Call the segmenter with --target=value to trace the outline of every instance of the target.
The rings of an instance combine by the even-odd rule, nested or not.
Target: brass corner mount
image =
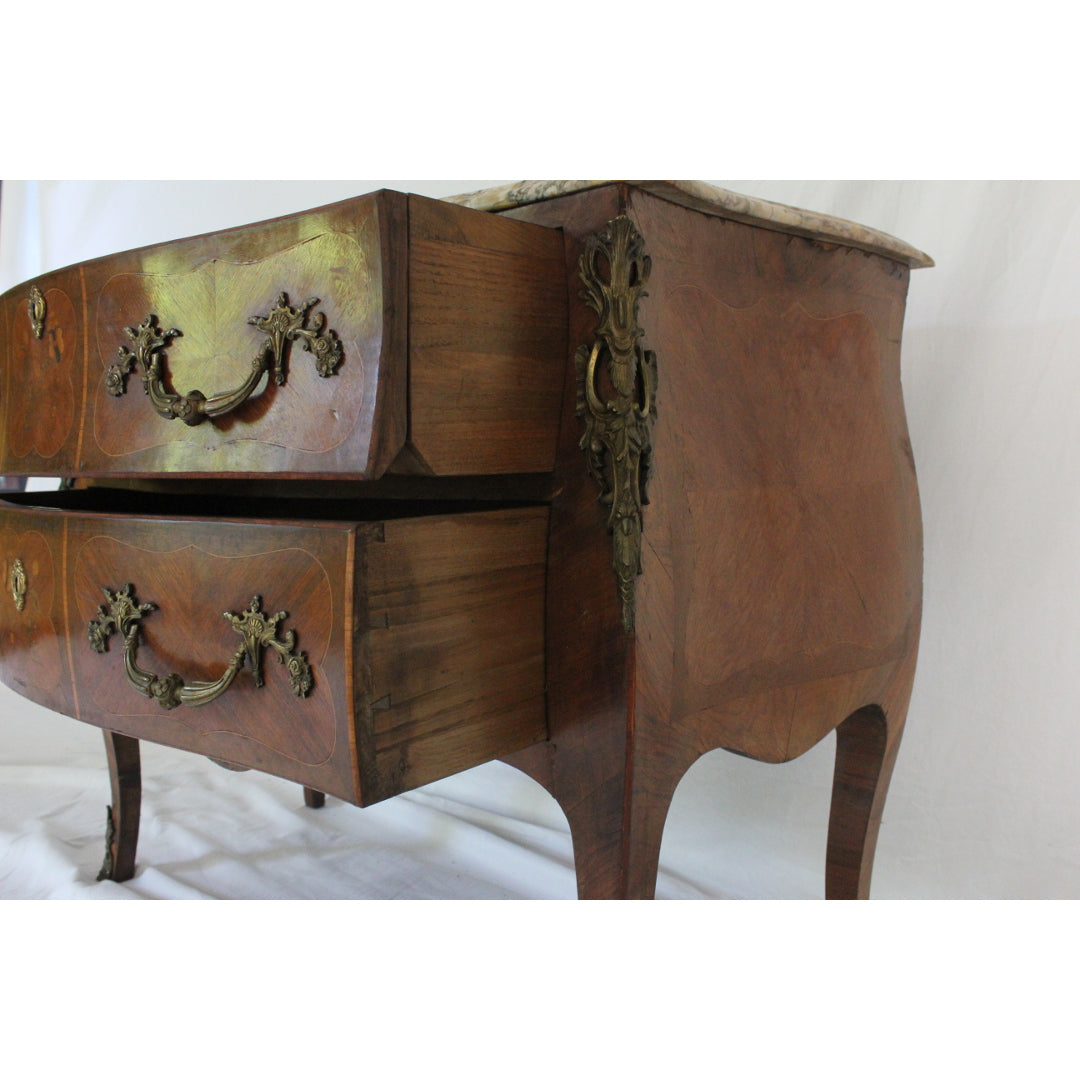
[[[599,501],[609,508],[607,527],[613,538],[613,563],[626,633],[633,633],[635,625],[635,581],[641,573],[643,514],[652,462],[652,427],[656,417],[657,367],[655,353],[642,347],[643,330],[638,323],[638,306],[651,271],[651,259],[645,252],[645,239],[629,217],[620,216],[609,222],[600,233],[588,238],[579,262],[583,300],[600,316],[592,345],[580,345],[575,356],[578,384],[577,415],[583,419],[585,430],[580,441],[589,472],[600,489]]]

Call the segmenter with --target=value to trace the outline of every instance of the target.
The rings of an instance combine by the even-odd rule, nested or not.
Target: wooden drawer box
[[[238,520],[242,506],[214,507],[199,499],[199,513],[188,515],[183,500],[169,498],[167,513],[122,510],[135,496],[99,491],[48,495],[53,507],[0,503],[0,559],[5,587],[0,606],[0,673],[4,681],[39,703],[109,730],[196,752],[237,766],[254,767],[364,806],[545,739],[543,616],[547,508],[528,507],[415,517],[403,506],[391,514],[377,504],[320,504],[323,520]],[[125,631],[134,637],[132,650],[125,649]],[[176,671],[185,685],[165,682]]]
[[[47,274],[0,296],[0,474],[59,476],[250,476],[268,473],[373,480],[389,470],[434,475],[549,472],[553,469],[566,349],[566,270],[561,231],[384,190],[289,217],[115,255]]]

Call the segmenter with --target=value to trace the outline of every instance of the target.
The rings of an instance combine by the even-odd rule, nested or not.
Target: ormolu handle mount
[[[255,595],[248,609],[241,614],[225,611],[224,616],[245,641],[230,659],[222,676],[213,682],[186,682],[177,673],[159,676],[138,667],[136,661],[141,619],[156,608],[154,604],[138,604],[131,583],[114,592],[103,588],[108,604],[100,606],[97,617],[88,623],[88,637],[91,647],[100,654],[107,651],[109,637],[118,632],[124,641],[125,674],[132,686],[142,695],[157,701],[162,708],[171,709],[181,705],[191,707],[205,705],[219,697],[227,690],[247,661],[251,663],[256,685],[262,687],[261,660],[264,648],[271,648],[277,653],[279,661],[287,667],[292,691],[300,698],[310,694],[313,682],[310,667],[304,655],[295,651],[295,631],[289,630],[281,641],[277,639],[277,625],[288,616],[284,611],[268,617],[261,611],[261,597]]]
[[[195,389],[183,395],[170,392],[165,385],[165,352],[173,338],[183,336],[179,329],[161,330],[156,314],[149,314],[138,327],[126,327],[124,331],[133,347],[119,346],[117,362],[104,375],[107,393],[118,397],[126,393],[126,378],[138,367],[147,394],[155,411],[165,419],[182,419],[189,427],[229,413],[250,397],[264,375],[269,371],[277,385],[285,385],[289,344],[299,338],[306,350],[314,355],[318,375],[324,378],[334,374],[343,357],[342,346],[334,330],[325,330],[325,317],[321,312],[314,315],[311,326],[306,325],[310,309],[319,302],[318,298],[310,298],[298,309],[289,305],[287,294],[281,293],[269,314],[250,317],[247,321],[269,336],[253,359],[249,376],[235,389],[208,395]]]

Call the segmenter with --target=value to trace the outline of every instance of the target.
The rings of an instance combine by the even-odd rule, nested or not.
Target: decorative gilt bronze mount
[[[223,675],[215,681],[185,683],[181,676],[174,673],[161,677],[141,669],[136,664],[140,620],[156,608],[154,604],[138,604],[133,594],[133,585],[127,584],[115,593],[103,588],[109,606],[99,606],[98,616],[88,623],[88,637],[91,647],[100,654],[107,651],[109,637],[118,632],[124,641],[125,672],[129,681],[141,694],[156,701],[165,710],[181,705],[193,707],[208,704],[227,690],[247,660],[251,662],[256,687],[264,686],[261,670],[262,651],[266,648],[273,649],[287,668],[293,693],[305,698],[313,688],[312,671],[304,654],[295,652],[295,631],[289,630],[281,641],[277,639],[277,625],[287,617],[287,611],[268,616],[261,611],[261,597],[255,596],[247,610],[238,615],[232,612],[223,613],[232,628],[244,638],[243,645],[230,659]]]
[[[37,286],[32,286],[28,302],[28,311],[33,333],[37,339],[42,339],[44,332],[45,320],[47,308],[44,296]]]
[[[613,562],[626,632],[633,633],[635,620],[634,586],[641,569],[643,515],[652,457],[651,429],[656,416],[657,371],[655,353],[643,349],[640,340],[644,333],[638,323],[638,305],[652,268],[642,235],[628,217],[621,216],[608,223],[598,235],[589,237],[578,265],[584,287],[581,297],[600,316],[593,345],[580,345],[576,354],[578,385],[577,413],[586,427],[579,446],[585,451],[588,470],[600,488],[600,502],[609,507],[607,526],[613,537]]]
[[[289,344],[299,339],[305,350],[313,354],[318,375],[325,378],[333,375],[343,359],[343,347],[334,330],[325,330],[325,316],[320,312],[313,315],[311,327],[306,325],[309,311],[320,299],[312,297],[297,309],[290,306],[286,293],[281,293],[268,314],[253,316],[247,320],[268,336],[252,362],[250,375],[237,388],[208,397],[197,389],[180,396],[165,388],[164,353],[174,337],[183,336],[179,329],[161,330],[155,314],[149,314],[138,327],[125,327],[125,332],[134,348],[118,347],[118,362],[107,369],[104,384],[108,393],[117,397],[125,394],[127,377],[136,367],[140,369],[145,391],[155,411],[165,419],[182,419],[189,427],[231,412],[249,398],[268,370],[277,385],[285,385]]]
[[[22,559],[16,558],[12,565],[9,577],[9,587],[16,609],[20,612],[24,610],[27,587],[27,577]]]

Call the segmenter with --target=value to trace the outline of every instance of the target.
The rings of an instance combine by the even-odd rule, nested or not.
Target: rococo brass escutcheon
[[[9,587],[16,609],[20,612],[24,610],[27,590],[27,577],[22,559],[16,558],[13,562],[9,576]]]
[[[147,394],[155,411],[165,419],[182,419],[189,427],[229,413],[249,398],[267,371],[277,385],[285,385],[290,342],[300,340],[305,350],[314,356],[317,374],[324,378],[333,375],[343,359],[342,345],[335,332],[325,328],[325,316],[320,312],[312,315],[311,326],[307,325],[309,311],[320,299],[312,297],[297,309],[290,306],[286,293],[281,293],[268,314],[253,316],[247,321],[268,336],[252,362],[250,374],[240,386],[208,397],[197,389],[182,396],[168,391],[165,386],[164,351],[175,337],[183,336],[179,329],[161,330],[156,314],[149,314],[138,327],[126,327],[124,331],[133,347],[118,347],[118,362],[108,369],[104,378],[107,393],[119,397],[125,393],[127,377],[138,367]]]
[[[37,286],[32,286],[28,302],[28,312],[33,332],[36,338],[41,339],[44,333],[45,320],[47,308],[44,296]]]
[[[652,456],[651,429],[656,416],[656,354],[641,347],[643,332],[638,323],[638,305],[652,268],[642,235],[627,216],[611,220],[598,235],[589,237],[579,263],[583,299],[600,316],[593,344],[579,346],[575,357],[578,381],[577,413],[586,426],[579,445],[585,451],[588,470],[600,488],[600,501],[610,508],[607,525],[613,537],[613,564],[626,632],[633,632],[635,621],[634,581],[640,575],[643,515]]]
[[[310,667],[304,654],[295,651],[295,632],[289,629],[281,641],[277,639],[278,624],[288,616],[287,611],[268,616],[261,611],[261,597],[255,596],[247,610],[240,614],[225,611],[224,616],[235,631],[243,637],[243,645],[230,659],[224,674],[214,682],[186,682],[176,673],[159,676],[141,669],[135,664],[141,619],[157,607],[153,604],[138,604],[133,594],[133,585],[127,584],[116,592],[103,588],[108,604],[100,606],[97,617],[88,623],[88,637],[91,647],[98,653],[107,652],[109,637],[118,632],[124,641],[125,672],[129,682],[143,695],[157,701],[162,708],[171,709],[181,705],[192,707],[208,704],[226,691],[246,662],[250,661],[256,687],[264,686],[261,667],[263,649],[269,648],[275,651],[280,662],[287,667],[292,693],[305,698],[312,689],[313,679]]]

